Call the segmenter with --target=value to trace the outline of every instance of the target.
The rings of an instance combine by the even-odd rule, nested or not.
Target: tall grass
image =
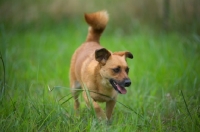
[[[149,29],[139,27],[133,34],[124,35],[119,28],[114,32],[108,28],[103,35],[101,42],[103,46],[113,51],[128,50],[134,54],[134,60],[128,60],[130,68],[130,76],[132,83],[126,95],[119,95],[117,103],[113,113],[112,124],[108,125],[104,122],[99,121],[94,115],[91,109],[87,108],[84,101],[81,101],[81,106],[80,117],[76,117],[73,108],[73,101],[71,97],[68,78],[68,73],[71,56],[73,52],[85,39],[87,31],[87,26],[81,21],[77,23],[71,22],[35,26],[34,25],[11,29],[5,28],[1,28],[1,52],[5,51],[4,57],[6,72],[6,87],[4,96],[0,101],[0,125],[1,131],[200,131],[200,82],[199,78],[200,72],[200,57],[199,50],[200,52],[199,37],[195,33],[187,36],[182,35],[175,32],[169,33],[159,32],[155,32]],[[0,82],[2,87],[3,77]],[[1,72],[3,67],[1,64]],[[3,46],[7,48],[2,49]]]

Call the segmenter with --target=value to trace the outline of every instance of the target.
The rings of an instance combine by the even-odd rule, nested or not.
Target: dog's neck
[[[112,87],[110,83],[109,84],[109,79],[108,78],[104,78],[101,74],[100,71],[102,66],[99,64],[95,67],[95,70],[94,75],[96,84],[98,84],[98,86],[104,86],[102,87],[110,89],[111,88],[112,90]],[[102,81],[99,81],[100,80]]]

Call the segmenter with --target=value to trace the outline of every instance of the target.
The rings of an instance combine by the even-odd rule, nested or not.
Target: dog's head
[[[100,73],[103,79],[106,80],[107,83],[104,85],[108,85],[112,87],[118,92],[121,94],[125,94],[126,92],[126,91],[125,87],[129,87],[131,85],[131,81],[128,76],[129,68],[126,61],[126,58],[133,58],[133,55],[129,52],[124,51],[120,52],[116,52],[112,53],[107,50],[108,49],[103,48],[95,51],[95,58],[97,62],[98,60],[100,67]]]

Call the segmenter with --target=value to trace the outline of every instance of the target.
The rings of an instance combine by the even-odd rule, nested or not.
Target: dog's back
[[[83,69],[82,65],[85,60],[86,62],[86,58],[89,59],[92,54],[93,56],[94,51],[97,49],[98,49],[102,48],[99,43],[101,34],[102,34],[107,24],[109,17],[108,18],[108,13],[105,11],[102,11],[98,12],[89,14],[85,14],[85,19],[89,26],[88,31],[88,36],[87,34],[86,42],[81,45],[75,52],[72,57],[70,69],[70,87],[76,87],[76,82],[80,81],[81,79],[80,77],[81,73],[81,69]]]

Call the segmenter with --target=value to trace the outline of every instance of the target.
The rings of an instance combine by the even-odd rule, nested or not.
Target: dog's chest
[[[94,101],[101,102],[107,102],[111,100],[115,100],[117,97],[117,93],[114,91],[106,92],[102,92],[98,91],[100,92],[94,92],[90,93],[90,94]]]

